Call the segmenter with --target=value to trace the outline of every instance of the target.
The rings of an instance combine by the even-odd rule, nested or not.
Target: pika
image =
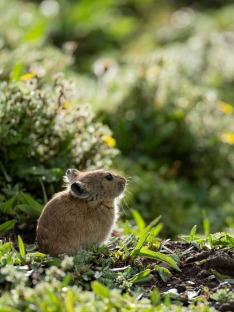
[[[109,237],[116,221],[118,217],[118,200],[123,194],[126,184],[126,179],[105,169],[83,172],[74,169],[68,169],[64,178],[67,189],[54,195],[44,208],[38,221],[37,230],[37,242],[40,251],[54,256],[65,253],[69,255],[74,255],[80,250],[89,248],[90,245],[95,244],[99,246],[105,242]]]

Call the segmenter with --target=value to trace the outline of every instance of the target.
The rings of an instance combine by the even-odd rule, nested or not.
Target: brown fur
[[[92,244],[102,245],[107,240],[118,217],[118,210],[116,200],[124,191],[126,180],[120,176],[106,170],[98,170],[86,172],[81,172],[74,169],[69,169],[65,177],[65,181],[67,184],[67,190],[57,193],[45,206],[39,219],[37,229],[37,240],[40,251],[55,256],[64,253],[71,255],[76,254],[79,250],[88,248]]]

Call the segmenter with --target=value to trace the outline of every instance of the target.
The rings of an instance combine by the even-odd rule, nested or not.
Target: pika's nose
[[[118,182],[118,190],[120,191],[124,190],[126,182],[125,180],[120,181],[122,182]]]

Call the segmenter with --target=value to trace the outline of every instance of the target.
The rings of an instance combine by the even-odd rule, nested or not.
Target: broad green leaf
[[[100,297],[104,299],[106,298],[110,298],[110,293],[108,288],[104,286],[100,283],[96,281],[91,284],[91,286],[93,291]]]
[[[11,214],[11,210],[15,201],[17,197],[17,195],[15,195],[6,202],[4,204],[1,209],[2,213],[5,214]]]
[[[36,219],[41,215],[39,213],[38,215],[38,210],[36,209],[32,206],[25,204],[20,204],[16,206],[20,209],[20,210],[24,212],[30,216]]]
[[[190,242],[193,241],[196,233],[197,225],[193,225],[195,226],[191,229],[190,236]]]
[[[3,255],[4,254],[12,250],[12,243],[10,242],[8,242],[6,243],[1,246],[0,247],[0,251]]]
[[[14,227],[15,223],[15,220],[11,220],[7,221],[1,224],[0,227],[0,235],[4,235],[10,230]]]
[[[153,259],[161,261],[167,264],[173,268],[179,271],[181,271],[180,270],[176,263],[173,259],[168,256],[165,255],[161,253],[152,251],[145,248],[142,248],[139,253],[139,256]]]
[[[25,260],[26,255],[25,251],[25,247],[21,237],[22,236],[18,235],[18,240],[19,250],[21,257]]]
[[[22,193],[21,197],[21,201],[22,203],[30,206],[31,208],[31,212],[33,215],[37,215],[37,217],[39,217],[43,208],[43,206],[36,201],[30,196],[24,193]]]
[[[137,274],[132,278],[129,280],[129,282],[134,283],[141,282],[143,278],[147,277],[150,273],[151,271],[152,270],[148,269],[146,270],[145,270]]]
[[[159,274],[163,281],[163,282],[167,282],[167,281],[172,275],[170,271],[166,268],[158,266],[159,265],[155,265],[155,269]]]
[[[140,233],[142,233],[144,231],[145,227],[145,223],[143,219],[139,213],[138,211],[132,209],[131,211],[134,218],[136,222],[139,232]]]
[[[130,255],[136,257],[137,257],[142,247],[146,240],[149,235],[149,232],[144,231],[139,238],[139,240],[133,251],[132,251]]]

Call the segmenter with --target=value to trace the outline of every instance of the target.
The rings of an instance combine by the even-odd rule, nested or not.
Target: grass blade
[[[134,258],[136,258],[138,255],[142,247],[149,235],[149,232],[144,231],[139,238],[139,240],[133,251],[131,252],[130,256]]]
[[[146,231],[150,231],[160,220],[161,219],[161,215],[159,216],[150,223],[145,229]]]
[[[20,79],[21,73],[22,75],[23,66],[22,62],[18,62],[20,63],[16,63],[11,74],[10,82],[17,81],[21,80]]]
[[[65,303],[66,305],[66,311],[69,312],[74,312],[74,303],[73,294],[71,289],[68,289],[66,293]]]
[[[21,196],[21,200],[22,204],[25,204],[31,207],[31,214],[35,216],[39,217],[43,208],[43,206],[36,201],[30,196],[24,193],[22,193]]]
[[[190,241],[191,243],[194,239],[196,232],[197,228],[197,224],[196,226],[195,224],[191,230],[190,235]]]
[[[3,255],[4,254],[12,250],[12,245],[13,247],[12,242],[8,242],[6,243],[1,246],[0,247],[0,251]]]
[[[18,242],[20,255],[23,260],[24,263],[26,263],[26,257],[25,248],[24,244],[20,235],[18,235]]]
[[[2,213],[5,214],[11,214],[11,210],[15,201],[16,201],[17,195],[14,195],[14,196],[4,203],[4,204],[1,209]]]
[[[41,215],[37,213],[39,212],[38,211],[34,209],[35,208],[27,204],[20,204],[16,206],[20,209],[20,210],[24,212],[28,215],[34,218],[35,219],[36,219]]]
[[[139,212],[133,209],[131,211],[137,225],[139,232],[140,233],[142,233],[144,231],[145,227],[145,222],[139,213]]]
[[[158,260],[167,264],[178,271],[180,271],[180,270],[176,263],[173,259],[168,256],[165,255],[161,253],[152,251],[145,248],[142,248],[139,253],[139,256],[153,259]]]
[[[7,221],[1,224],[0,227],[0,235],[4,235],[10,230],[14,227],[15,223],[15,220],[11,220]]]
[[[205,236],[208,236],[210,233],[210,223],[208,217],[207,219],[206,211],[203,211],[203,227]]]

